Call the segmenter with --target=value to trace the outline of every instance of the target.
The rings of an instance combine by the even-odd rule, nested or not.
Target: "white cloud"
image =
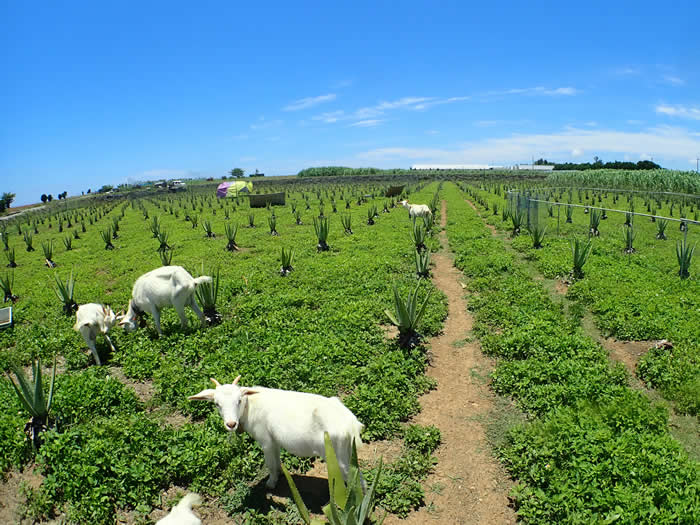
[[[328,102],[335,100],[336,96],[333,92],[329,94],[313,97],[308,97],[297,100],[291,103],[283,108],[284,111],[296,111],[309,108],[323,103]]]
[[[663,80],[667,83],[676,86],[681,86],[685,84],[684,80],[678,77],[670,75],[664,75]]]
[[[260,117],[257,123],[249,125],[251,130],[260,130],[278,126],[284,122],[280,119],[268,121],[264,117]]]
[[[559,96],[572,96],[581,92],[575,88],[571,87],[548,88],[541,86],[530,88],[513,88],[504,90],[485,92],[486,96],[520,95],[530,95]]]
[[[694,107],[688,107],[681,105],[674,105],[676,106],[662,104],[655,107],[656,113],[668,115],[669,116],[696,120],[700,120],[700,108]]]
[[[638,132],[629,132],[610,130],[567,129],[559,133],[519,135],[468,142],[455,149],[419,148],[396,147],[375,149],[357,154],[358,160],[374,162],[394,162],[403,160],[453,164],[478,163],[505,163],[530,159],[533,155],[564,159],[572,157],[580,157],[586,152],[592,155],[610,153],[616,154],[645,155],[652,155],[657,158],[686,159],[689,151],[700,151],[700,140],[684,129],[671,127],[657,127]]]
[[[350,124],[350,127],[373,127],[385,121],[384,119],[367,119]]]
[[[425,133],[429,135],[438,135],[440,132],[437,130],[426,130]]]
[[[628,75],[637,75],[641,74],[641,69],[637,67],[622,67],[615,70],[615,74],[627,76]]]
[[[466,100],[471,97],[459,96],[457,97],[442,98],[434,97],[405,97],[391,101],[383,101],[373,106],[369,106],[363,107],[351,112],[347,112],[340,110],[322,113],[311,118],[314,120],[329,123],[333,123],[341,121],[383,121],[379,117],[385,116],[387,112],[402,109],[419,110],[423,110],[436,105],[448,104]]]

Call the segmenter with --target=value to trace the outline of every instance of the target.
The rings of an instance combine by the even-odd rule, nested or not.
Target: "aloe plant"
[[[576,238],[571,244],[572,249],[573,267],[573,278],[579,279],[584,277],[583,267],[587,261],[590,255],[592,247],[592,241],[589,240],[584,243],[580,239]]]
[[[427,236],[426,231],[423,226],[423,225],[417,222],[413,222],[412,228],[410,231],[411,238],[417,251],[422,251],[426,249],[425,243]]]
[[[14,270],[10,273],[6,273],[2,276],[0,276],[0,290],[3,292],[4,296],[3,302],[7,302],[8,300],[14,303],[17,299],[17,296],[12,293],[12,289],[14,285]]]
[[[71,272],[65,284],[60,279],[56,272],[52,273],[57,286],[54,290],[62,305],[65,315],[72,315],[77,309],[77,305],[74,299],[74,294],[75,280],[73,276],[73,271],[71,268]]]
[[[682,280],[690,277],[689,271],[694,253],[697,243],[691,248],[687,242],[687,238],[684,236],[683,240],[676,243],[676,253],[679,266],[679,270],[678,274]]]
[[[498,203],[493,203],[493,207],[492,205],[493,210],[493,214],[494,216],[498,215],[498,210],[499,208]]]
[[[292,262],[293,262],[294,253],[293,249],[286,250],[283,246],[281,249],[281,262],[280,275],[284,277],[293,270]]]
[[[33,238],[32,234],[28,231],[23,232],[23,239],[25,243],[27,252],[31,252],[34,251],[33,244]]]
[[[294,213],[295,217],[295,224],[297,225],[301,225],[303,224],[301,218],[301,212],[299,211],[297,211]]]
[[[161,224],[160,217],[158,216],[153,216],[149,225],[151,233],[153,238],[157,238],[160,231]]]
[[[56,263],[53,260],[53,240],[49,240],[42,243],[42,250],[44,254],[45,260],[45,264],[50,268],[56,267]]]
[[[205,318],[210,325],[215,325],[221,323],[223,317],[217,312],[216,305],[218,298],[220,280],[220,272],[218,267],[212,277],[211,282],[207,281],[199,284],[196,288],[195,292],[203,311]],[[202,263],[202,273],[204,276],[204,267]]]
[[[425,250],[422,252],[416,249],[415,254],[415,258],[416,274],[421,278],[428,278],[430,275],[430,260],[431,254],[429,250]]]
[[[255,227],[255,217],[254,213],[250,212],[248,215],[248,221],[250,229]]]
[[[668,225],[668,220],[666,219],[659,218],[656,222],[657,230],[656,239],[661,240],[666,240],[667,238],[665,234],[665,231]]]
[[[192,214],[190,217],[190,221],[192,226],[192,229],[197,229],[199,222],[199,218],[196,214]]]
[[[63,238],[63,243],[67,251],[73,250],[72,249],[72,242],[73,238],[69,235]]]
[[[211,220],[209,219],[204,219],[203,224],[203,229],[207,238],[211,238],[215,237]]]
[[[345,214],[341,215],[341,222],[343,226],[345,234],[352,235],[353,233],[351,226],[352,220],[351,214],[347,213],[349,214]]]
[[[159,244],[157,251],[161,252],[163,251],[173,249],[168,243],[169,239],[169,232],[165,230],[160,230],[157,237]]]
[[[530,236],[532,240],[533,248],[538,249],[542,247],[542,244],[547,231],[547,226],[545,225],[537,224],[532,226],[529,230]]]
[[[424,227],[426,232],[426,233],[430,234],[432,232],[434,224],[434,215],[430,214],[432,215],[427,215],[422,217]]]
[[[165,249],[167,250],[158,251],[162,266],[170,266],[172,262],[174,251],[173,249]]]
[[[567,206],[566,209],[566,223],[572,223],[573,209],[573,207],[571,206]]]
[[[236,243],[236,238],[238,230],[238,224],[234,224],[226,223],[225,226],[225,233],[227,240],[226,250],[231,251],[236,251],[239,249]]]
[[[114,246],[111,241],[112,241],[112,236],[111,227],[108,226],[107,229],[103,230],[100,231],[100,235],[102,239],[105,244],[105,250],[113,250]]]
[[[6,257],[8,261],[7,267],[12,268],[13,268],[17,267],[15,255],[15,250],[13,246],[12,248],[8,248],[8,249],[5,253]]]
[[[315,231],[318,241],[317,247],[317,251],[327,251],[330,249],[327,243],[327,240],[329,232],[329,223],[328,218],[320,218],[318,219],[314,217],[314,227]]]
[[[270,232],[269,232],[271,236],[279,236],[279,234],[276,229],[276,217],[273,212],[273,214],[268,217],[268,223]]]
[[[395,284],[393,288],[394,296],[394,313],[387,309],[385,312],[391,321],[399,330],[399,345],[405,348],[413,345],[417,342],[419,335],[416,330],[425,312],[431,292],[429,289],[423,302],[419,306],[418,297],[419,285],[414,289],[413,293],[409,293],[405,300],[400,295]]]
[[[4,249],[6,252],[9,248],[9,237],[6,231],[4,231],[0,233],[0,239],[1,237],[3,243]]]
[[[517,206],[511,210],[510,217],[511,222],[512,226],[512,235],[515,236],[519,235],[521,227],[522,227],[525,220],[525,213],[520,209]]]
[[[375,216],[375,209],[371,205],[367,210],[367,225],[373,225],[375,224],[374,220]]]
[[[32,363],[32,382],[29,381],[21,368],[15,365],[9,366],[17,379],[17,385],[9,373],[8,376],[19,400],[24,408],[31,416],[29,421],[25,427],[25,432],[27,432],[35,450],[39,449],[41,445],[41,433],[48,429],[50,411],[52,404],[56,371],[56,359],[55,356],[48,398],[44,395],[44,386],[42,376],[40,359]]]
[[[80,238],[80,237],[79,233],[77,229],[78,228],[74,229],[72,233],[74,241],[75,240],[79,240]]]
[[[383,466],[381,457],[372,483],[367,491],[364,490],[364,484],[357,457],[356,445],[353,438],[351,446],[351,456],[347,482],[343,480],[342,473],[328,433],[324,432],[325,453],[328,470],[328,478],[330,502],[321,509],[331,525],[363,525],[369,521],[374,510],[376,501],[375,497]],[[305,525],[321,525],[326,522],[319,518],[312,518],[287,468],[282,463],[281,468],[288,483],[294,501],[302,520]],[[387,513],[377,523],[382,525]]]

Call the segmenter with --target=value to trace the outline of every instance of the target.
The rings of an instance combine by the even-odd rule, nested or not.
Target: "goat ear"
[[[206,389],[195,395],[187,397],[190,400],[196,400],[211,401],[214,399],[215,391],[212,389]]]
[[[246,395],[245,396],[256,394],[260,392],[259,391],[254,389],[246,388],[244,387],[241,391],[242,395]]]

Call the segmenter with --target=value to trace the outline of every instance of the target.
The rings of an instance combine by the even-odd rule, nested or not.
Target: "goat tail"
[[[193,505],[198,505],[202,503],[202,497],[195,493],[188,493],[183,497],[177,505],[178,509],[185,508],[191,510]]]
[[[349,437],[350,439],[350,444],[354,440],[356,448],[359,450],[363,444],[361,437],[361,433],[365,426],[357,420],[356,420],[352,428],[351,433]]]
[[[211,283],[213,280],[211,276],[201,276],[194,279],[195,287],[203,283]]]

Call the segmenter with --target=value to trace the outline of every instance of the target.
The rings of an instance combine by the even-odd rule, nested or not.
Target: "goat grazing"
[[[344,477],[347,481],[353,439],[358,447],[362,444],[360,434],[364,426],[349,409],[344,406],[338,397],[328,398],[315,394],[258,387],[238,387],[239,375],[232,384],[221,385],[213,378],[216,389],[206,389],[188,399],[193,400],[203,400],[215,403],[228,431],[248,432],[263,449],[266,465],[270,474],[266,486],[271,489],[277,485],[280,469],[280,448],[284,449],[293,454],[304,457],[319,456],[325,458],[324,432],[328,432]]]
[[[408,200],[404,200],[400,202],[403,206],[409,210],[409,218],[414,219],[417,217],[428,217],[433,216],[429,206],[422,204],[409,204]]]
[[[212,281],[211,276],[203,276],[194,278],[183,268],[179,266],[162,266],[139,277],[134,284],[128,310],[120,324],[129,333],[137,328],[136,322],[139,314],[144,312],[152,315],[158,335],[163,336],[160,324],[160,311],[163,307],[170,306],[175,308],[179,316],[183,328],[187,327],[187,319],[184,308],[189,305],[200,319],[203,326],[207,323],[195,300],[195,289],[199,284]]]
[[[193,513],[192,508],[193,505],[199,505],[201,502],[201,498],[198,494],[190,493],[183,497],[168,515],[156,522],[156,525],[201,525],[201,520]]]
[[[101,365],[101,361],[96,348],[96,338],[98,333],[102,333],[109,344],[113,353],[115,349],[107,333],[119,318],[111,309],[110,307],[95,303],[87,303],[79,306],[76,313],[76,322],[73,329],[80,332],[88,347],[94,355],[97,365]]]

